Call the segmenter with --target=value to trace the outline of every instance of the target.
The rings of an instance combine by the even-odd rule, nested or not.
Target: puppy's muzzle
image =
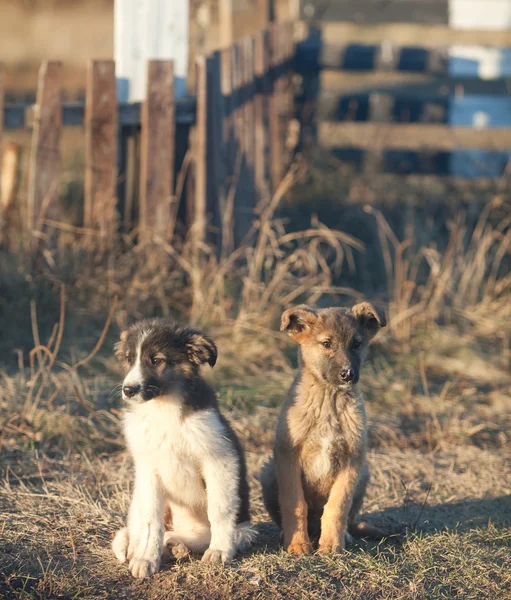
[[[340,377],[342,381],[346,383],[351,382],[354,380],[355,376],[354,370],[350,368],[345,368],[340,371]]]
[[[122,389],[123,394],[128,398],[132,398],[136,395],[141,392],[141,386],[139,385],[124,385]]]

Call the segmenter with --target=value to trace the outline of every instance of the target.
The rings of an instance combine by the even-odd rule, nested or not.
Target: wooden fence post
[[[222,147],[224,166],[224,175],[220,197],[220,210],[222,233],[222,253],[227,254],[232,250],[234,241],[233,236],[233,210],[234,199],[230,189],[234,173],[236,160],[235,123],[235,107],[233,91],[234,74],[234,60],[233,47],[221,49],[221,75],[222,121]]]
[[[140,171],[140,224],[141,238],[148,240],[155,234],[165,239],[170,236],[171,212],[171,205],[174,198],[175,119],[173,61],[161,60],[150,60],[148,64],[146,101],[142,104],[141,125]]]
[[[34,121],[32,139],[28,196],[27,227],[28,233],[33,236],[31,244],[33,250],[37,249],[45,218],[58,218],[58,210],[60,178],[60,140],[62,113],[61,104],[61,92],[62,66],[60,62],[44,61],[41,66],[38,79],[37,102],[34,108]]]
[[[224,204],[222,198],[226,182],[226,171],[228,167],[228,145],[224,135],[225,101],[222,95],[222,77],[221,52],[217,51],[210,55],[206,61],[207,79],[206,83],[207,95],[207,138],[206,151],[209,158],[207,162],[207,212],[212,214],[212,222],[217,231],[216,240],[217,250],[221,249]]]
[[[146,77],[147,73],[146,64],[148,60],[174,60],[174,81],[175,95],[179,98],[186,95],[186,77],[188,69],[189,0],[114,0],[114,55],[116,66],[119,100],[123,102],[144,101],[147,87]]]
[[[268,44],[270,74],[271,82],[269,89],[268,108],[269,106],[269,129],[270,151],[270,166],[271,188],[273,194],[280,183],[282,175],[282,155],[281,151],[279,107],[280,94],[278,76],[279,55],[278,36],[279,32],[277,24],[272,24],[269,29]]]
[[[85,115],[85,180],[84,223],[85,227],[98,229],[103,238],[113,238],[117,228],[116,193],[116,172],[118,121],[118,109],[116,95],[115,62],[111,60],[104,61],[89,61],[87,69],[87,81]]]
[[[254,58],[254,74],[258,85],[254,102],[254,130],[255,136],[254,159],[254,167],[255,183],[257,190],[259,200],[268,197],[269,191],[267,176],[267,103],[266,99],[267,83],[268,55],[266,48],[268,41],[268,30],[265,29],[258,32],[255,37]]]
[[[231,47],[234,41],[233,24],[233,0],[219,0],[218,6],[219,26],[219,44],[220,48],[226,48]]]
[[[4,63],[0,62],[0,166],[2,163],[2,145],[4,117],[4,75],[3,64]],[[1,180],[2,176],[1,169],[0,170],[0,186],[1,184]]]
[[[196,118],[194,147],[195,185],[193,216],[193,222],[191,227],[193,244],[197,253],[199,246],[205,242],[207,213],[207,138],[208,134],[207,127],[207,68],[205,58],[199,57],[196,63]]]
[[[241,98],[243,105],[241,112],[241,125],[242,149],[244,155],[242,177],[240,184],[240,191],[237,202],[236,229],[236,240],[239,244],[250,229],[257,203],[257,194],[255,180],[255,169],[254,164],[255,142],[254,100],[255,94],[254,67],[254,41],[252,37],[248,37],[240,42],[241,54],[241,62],[240,66],[242,91]]]

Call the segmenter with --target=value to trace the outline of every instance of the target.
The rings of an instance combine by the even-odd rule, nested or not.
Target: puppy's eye
[[[152,357],[150,360],[152,365],[154,366],[158,366],[164,363],[164,359],[156,357]]]
[[[331,346],[331,342],[330,340],[326,340],[322,342],[321,341],[321,345],[326,348],[330,348]]]
[[[354,349],[358,349],[362,345],[360,341],[358,340],[353,340],[352,344],[352,348]]]
[[[132,356],[129,353],[125,355],[126,360],[130,365],[133,361],[133,360]]]

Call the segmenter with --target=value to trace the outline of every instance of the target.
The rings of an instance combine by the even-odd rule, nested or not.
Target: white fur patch
[[[149,332],[146,332],[139,337],[136,349],[136,357],[133,365],[123,381],[123,386],[142,386],[143,382],[143,376],[141,366],[141,353],[142,345],[147,336]]]
[[[134,565],[138,574],[151,571],[162,553],[164,542],[173,545],[183,544],[192,551],[203,552],[209,548],[208,557],[220,557],[224,563],[232,559],[238,546],[246,545],[250,540],[249,531],[237,531],[236,518],[240,501],[238,490],[240,464],[236,450],[225,434],[224,426],[216,410],[204,410],[182,417],[182,398],[166,395],[135,405],[124,416],[124,433],[135,463],[135,487],[128,520],[129,547],[133,549]],[[172,529],[166,535],[163,530],[164,509],[169,506],[172,511]],[[126,542],[120,533],[120,538],[113,548],[118,559],[131,553],[125,550]],[[140,342],[137,351],[137,360],[131,373],[140,361]]]

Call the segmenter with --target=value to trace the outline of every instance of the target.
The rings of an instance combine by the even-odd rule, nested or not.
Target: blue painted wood
[[[450,159],[450,173],[455,176],[473,179],[481,177],[498,177],[502,176],[511,160],[511,150],[507,152],[487,151],[477,150],[461,150],[452,153]]]
[[[11,104],[4,107],[4,127],[13,129],[25,127],[26,123],[25,115],[26,111],[32,105],[28,104]],[[176,100],[176,125],[192,125],[195,121],[195,98],[191,97]],[[84,118],[84,103],[67,103],[62,105],[62,123],[66,126],[79,126],[83,124]],[[141,103],[119,104],[119,125],[124,126],[131,127],[140,125],[140,117]]]
[[[448,123],[454,126],[461,126],[481,128],[496,128],[511,127],[511,98],[507,97],[497,97],[473,95],[475,96],[451,97],[449,104],[449,114]],[[511,131],[510,133],[510,148],[511,146]]]
[[[304,74],[323,69],[358,71],[385,70],[479,78],[491,80],[511,77],[511,49],[498,47],[468,46],[454,46],[442,48],[427,48],[420,46],[393,46],[387,43],[385,47],[385,52],[381,53],[382,46],[378,44],[327,44],[317,35],[298,44],[296,50],[295,67],[298,72]]]
[[[465,76],[476,77],[485,79],[506,78],[511,77],[511,48],[505,48],[474,46],[452,46],[449,51],[449,63],[448,71],[451,76]]]

